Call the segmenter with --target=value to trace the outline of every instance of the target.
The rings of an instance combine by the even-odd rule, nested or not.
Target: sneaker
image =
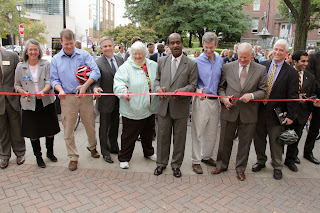
[[[157,155],[155,154],[152,155],[147,157],[153,161],[157,161]]]
[[[128,169],[129,167],[129,163],[127,162],[120,162],[120,168],[124,169]]]
[[[68,167],[70,171],[74,171],[78,169],[77,168],[78,161],[70,161],[69,166]]]

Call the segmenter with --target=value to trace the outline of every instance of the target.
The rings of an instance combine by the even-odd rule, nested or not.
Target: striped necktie
[[[242,90],[244,86],[244,84],[245,82],[247,77],[247,73],[246,66],[244,66],[240,74],[240,85]]]
[[[300,94],[302,86],[302,80],[301,75],[302,71],[298,71],[299,75],[299,94]]]
[[[276,71],[277,65],[278,64],[274,64],[273,68],[270,73],[267,83],[268,87],[266,99],[269,99],[272,89],[273,85],[273,83]],[[263,102],[265,106],[268,103],[269,102],[265,101]]]

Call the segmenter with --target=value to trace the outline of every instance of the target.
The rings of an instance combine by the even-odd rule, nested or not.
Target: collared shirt
[[[278,63],[277,64],[276,72],[274,78],[273,83],[275,82],[280,71],[284,63],[284,60]],[[267,76],[269,78],[270,73],[273,68],[275,64],[274,60],[272,60],[272,62],[270,66],[268,71]]]
[[[77,86],[82,85],[76,78],[75,74],[78,67],[82,65],[87,65],[92,71],[90,75],[90,78],[96,81],[100,78],[101,74],[95,62],[90,54],[86,51],[75,48],[73,53],[70,57],[66,55],[63,49],[57,54],[53,57],[51,62],[50,69],[50,74],[51,86],[54,88],[56,84],[60,84],[62,87],[65,93],[75,93]]]
[[[300,75],[299,72],[296,68],[294,65],[294,67],[297,71],[301,78],[301,87],[303,85],[303,81],[304,71],[302,71],[304,70],[300,71]]]
[[[159,58],[166,55],[163,55],[166,53],[164,52],[161,53],[161,55],[158,51],[157,53],[157,62],[159,62]],[[178,67],[178,66],[177,65],[177,67]]]
[[[217,90],[220,79],[223,66],[224,63],[222,58],[216,53],[214,53],[214,59],[212,63],[210,59],[210,58],[204,54],[200,55],[198,58],[194,59],[197,63],[198,69],[198,81],[197,88],[200,89],[204,87],[205,87],[204,93],[209,94],[217,95]]]
[[[118,66],[116,60],[114,56],[112,58],[108,58],[106,55],[105,57],[109,63],[109,64],[112,69],[111,59],[113,59],[113,63],[116,69],[117,70],[118,70]]]
[[[240,65],[240,62],[239,65],[239,79],[241,74],[241,73],[244,67]],[[251,61],[250,61],[248,65],[247,64],[245,68],[247,73],[248,75],[248,71],[250,67]]]
[[[175,61],[173,60],[176,59],[176,68],[178,69],[181,59],[183,54],[180,55],[180,56],[176,58],[172,55],[172,57],[171,62]],[[158,53],[158,55],[159,55],[159,54]]]

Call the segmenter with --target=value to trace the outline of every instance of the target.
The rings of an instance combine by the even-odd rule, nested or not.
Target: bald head
[[[252,52],[252,45],[249,43],[248,43],[244,42],[246,43],[241,43],[238,47],[238,52],[242,51],[243,52],[247,52],[248,50],[250,55]]]
[[[246,66],[250,63],[251,59],[252,51],[252,45],[248,43],[241,43],[238,48],[238,60],[241,66]]]

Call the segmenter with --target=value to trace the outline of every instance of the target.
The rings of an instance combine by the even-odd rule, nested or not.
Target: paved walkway
[[[68,162],[62,132],[56,136],[55,153],[59,160],[57,163],[52,163],[46,157],[47,168],[43,169],[37,167],[30,143],[26,140],[27,148],[26,163],[17,167],[14,156],[11,160],[8,168],[0,171],[0,213],[13,212],[139,212],[145,213],[152,212],[275,212],[320,212],[320,167],[307,161],[300,156],[301,162],[298,173],[292,172],[285,167],[283,170],[284,178],[278,182],[272,178],[272,168],[269,160],[266,169],[258,173],[251,172],[250,168],[255,162],[255,155],[253,145],[250,154],[248,168],[246,172],[247,179],[243,182],[238,181],[235,176],[235,152],[233,152],[228,172],[213,176],[209,173],[213,168],[204,166],[204,175],[197,175],[191,171],[191,143],[190,130],[189,126],[185,159],[182,168],[182,178],[173,178],[170,166],[165,170],[164,174],[157,177],[152,174],[156,166],[154,162],[143,157],[141,146],[138,141],[129,170],[121,170],[116,155],[111,155],[116,162],[110,165],[101,159],[92,159],[86,148],[87,141],[82,123],[75,133],[80,155],[78,171],[70,172],[67,168]],[[317,142],[315,156],[320,159],[320,147]],[[45,149],[44,142],[41,146]],[[216,144],[215,157],[217,151]]]

